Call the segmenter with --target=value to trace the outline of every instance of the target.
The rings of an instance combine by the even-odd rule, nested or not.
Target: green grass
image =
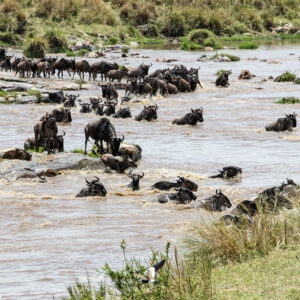
[[[243,43],[239,45],[239,49],[258,49],[259,47],[256,43],[248,41],[247,41],[243,42]]]
[[[221,54],[216,53],[216,54],[210,57],[210,60],[214,60],[216,57],[220,56],[225,57],[225,56],[231,59],[232,62],[240,61],[240,57],[228,54],[220,53]]]
[[[1,90],[0,91],[0,97],[2,97],[7,101],[3,104],[9,104],[12,102],[8,101],[10,97],[13,97],[15,99],[17,98],[18,94],[17,92],[9,92]]]
[[[37,152],[39,153],[43,153],[45,150],[44,146],[40,146],[39,148],[38,146],[38,151]],[[26,151],[28,152],[32,152],[33,153],[37,151],[35,151],[35,147],[34,149],[30,149]]]
[[[70,152],[72,153],[78,153],[84,155],[84,150],[82,149],[75,149]],[[88,152],[87,154],[89,157],[98,158],[100,158],[92,152]]]
[[[220,75],[226,71],[226,70],[221,69],[217,71],[215,75]]]
[[[275,81],[280,82],[294,82],[295,78],[296,80],[296,75],[291,73],[287,71],[286,72],[275,79]]]
[[[293,97],[285,97],[275,102],[277,104],[296,104],[300,103],[300,99]]]
[[[40,100],[41,100],[42,96],[40,91],[38,90],[29,90],[27,91],[28,95],[35,96]]]

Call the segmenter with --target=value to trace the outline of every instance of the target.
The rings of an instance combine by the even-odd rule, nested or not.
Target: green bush
[[[285,97],[275,102],[277,104],[296,104],[300,103],[300,99],[293,97]]]
[[[183,47],[186,47],[186,45],[190,44],[194,47],[198,49],[200,49],[204,47],[212,47],[216,49],[218,49],[222,46],[219,45],[217,37],[210,31],[206,29],[195,29],[197,30],[192,30],[188,35],[187,39],[183,40],[184,43]],[[200,46],[195,46],[195,45],[199,45]],[[192,49],[187,49],[190,50],[194,50]]]
[[[118,38],[116,37],[110,37],[108,41],[109,46],[110,45],[114,45],[118,44]]]
[[[211,17],[208,24],[208,28],[217,35],[220,35],[222,31],[223,26],[219,18],[215,16],[211,16]]]
[[[27,57],[32,58],[44,58],[45,56],[45,50],[46,46],[45,41],[40,38],[33,38],[29,40],[28,41],[25,45],[24,49],[24,53]]]
[[[65,52],[67,48],[67,44],[66,40],[59,31],[55,30],[50,30],[46,32],[45,37],[46,40],[48,44],[49,50],[49,52],[56,53],[61,53]]]
[[[5,33],[0,33],[0,41],[1,41],[6,44],[12,45],[16,45],[20,43],[20,37],[16,34],[12,32],[3,32]]]
[[[215,75],[220,75],[226,71],[222,69],[221,69],[217,71]]]
[[[257,49],[259,47],[256,43],[248,41],[247,41],[243,42],[243,43],[239,45],[239,49]]]
[[[296,75],[291,73],[287,71],[285,73],[281,75],[274,79],[276,80],[273,81],[280,82],[291,82],[295,81],[296,77]]]
[[[122,53],[128,53],[129,52],[129,48],[124,46],[123,46],[121,50],[122,50]]]
[[[216,54],[210,57],[210,60],[214,60],[216,57],[220,56],[224,57],[225,56],[231,59],[232,62],[240,61],[240,57],[228,54],[220,53],[221,54],[216,53]]]
[[[180,13],[172,11],[167,16],[162,28],[162,33],[168,37],[174,37],[183,36],[185,32],[185,20],[183,16]]]

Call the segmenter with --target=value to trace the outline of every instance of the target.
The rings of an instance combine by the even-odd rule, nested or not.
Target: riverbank
[[[7,46],[16,46],[28,49],[38,41],[47,52],[69,52],[101,49],[108,45],[121,44],[130,45],[143,44],[184,43],[192,32],[199,29],[208,31],[217,41],[217,45],[227,46],[228,42],[247,39],[256,40],[280,39],[290,37],[299,38],[300,23],[299,19],[300,3],[286,0],[278,2],[270,1],[225,1],[183,1],[176,2],[163,0],[158,2],[156,1],[132,0],[126,2],[119,0],[105,1],[94,1],[70,0],[62,4],[56,0],[45,0],[34,3],[26,1],[6,0],[0,5],[0,25],[2,32],[0,36],[0,43]],[[191,40],[190,43],[198,44],[198,47],[214,47],[214,40],[210,37],[197,42]],[[30,51],[26,54],[30,55]]]

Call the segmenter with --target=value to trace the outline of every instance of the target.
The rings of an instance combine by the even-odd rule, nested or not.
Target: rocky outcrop
[[[104,170],[104,166],[100,159],[96,158],[92,158],[81,154],[71,153],[60,153],[53,155],[48,155],[41,153],[32,153],[32,157],[31,161],[4,160],[0,161],[0,179],[4,179],[8,181],[14,181],[20,178],[24,178],[28,177],[31,178],[39,176],[53,176],[58,175],[60,171],[65,170],[79,170],[83,169],[88,170],[96,170],[100,169]]]

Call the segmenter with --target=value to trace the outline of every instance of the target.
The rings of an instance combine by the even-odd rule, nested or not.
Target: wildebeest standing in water
[[[36,153],[38,150],[39,140],[43,140],[44,138],[45,144],[45,150],[48,151],[48,154],[54,151],[53,146],[54,148],[53,142],[58,132],[58,130],[55,119],[50,117],[47,113],[42,121],[38,123],[34,126],[35,142]]]
[[[278,119],[277,121],[270,124],[265,127],[266,131],[273,131],[277,132],[282,131],[286,131],[286,130],[290,131],[297,126],[296,114],[294,113],[292,114],[287,115],[285,116],[287,117]]]
[[[132,179],[131,183],[127,185],[127,187],[132,188],[133,191],[139,190],[140,188],[139,183],[140,179],[144,177],[144,173],[143,172],[140,174],[134,173],[133,174],[131,170],[127,175],[128,177]]]
[[[106,196],[107,192],[103,184],[101,183],[99,178],[95,176],[96,179],[89,182],[87,179],[86,182],[88,187],[81,190],[76,196],[76,197],[80,197],[97,196]]]
[[[158,119],[157,118],[157,114],[158,106],[156,103],[155,105],[145,106],[144,107],[144,108],[135,118],[136,121],[147,120],[145,121],[150,121]]]
[[[113,86],[109,83],[110,84],[104,85],[100,85],[102,89],[102,97],[107,99],[108,100],[117,100],[118,98],[118,93],[115,87]]]
[[[179,119],[174,119],[172,123],[172,124],[183,125],[196,125],[198,121],[199,122],[203,122],[203,109],[202,107],[198,109],[191,109],[191,113],[186,114],[185,116]]]
[[[107,151],[111,150],[112,155],[117,155],[118,152],[120,147],[120,143],[124,140],[124,135],[122,138],[118,138],[116,133],[115,128],[111,123],[109,119],[105,118],[101,118],[100,120],[93,122],[87,124],[84,129],[85,133],[85,150],[84,154],[88,153],[86,152],[87,142],[90,136],[94,141],[95,139],[95,143],[100,149],[102,154],[104,152],[103,143],[104,140],[107,144]],[[100,140],[100,146],[98,142],[99,142]]]
[[[230,70],[226,71],[225,71],[221,74],[220,74],[215,83],[217,87],[221,86],[224,87],[228,87],[229,85],[229,75],[233,72]]]

